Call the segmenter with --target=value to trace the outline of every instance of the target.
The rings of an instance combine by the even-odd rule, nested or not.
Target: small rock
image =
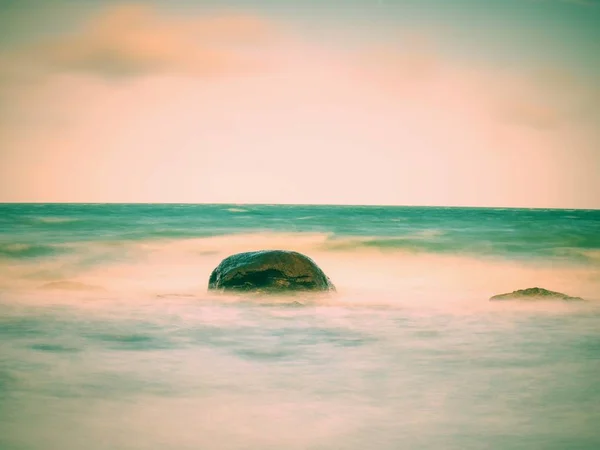
[[[584,299],[577,297],[572,297],[562,293],[551,291],[537,287],[514,291],[515,292],[503,294],[492,296],[489,300],[552,300],[575,301],[581,301]]]

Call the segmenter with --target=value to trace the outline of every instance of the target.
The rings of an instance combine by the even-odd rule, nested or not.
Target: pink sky
[[[0,201],[308,203],[497,206],[600,208],[598,106],[600,97],[596,85],[563,67],[502,67],[482,61],[453,58],[438,50],[437,37],[420,28],[405,30],[392,41],[371,39],[345,46],[340,36],[356,34],[354,29],[341,27],[336,37],[318,39],[296,23],[252,13],[169,14],[147,7],[124,5],[98,11],[73,33],[19,46],[0,52],[0,164]]]

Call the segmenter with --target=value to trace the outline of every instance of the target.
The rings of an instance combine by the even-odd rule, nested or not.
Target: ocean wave
[[[224,234],[216,236],[176,238],[154,237],[145,239],[73,242],[57,245],[18,243],[0,244],[0,288],[5,292],[17,289],[64,297],[120,295],[130,298],[149,298],[205,295],[210,272],[226,257],[235,253],[265,249],[281,249],[298,251],[312,258],[332,280],[344,298],[351,292],[358,292],[356,298],[363,302],[393,304],[440,297],[451,299],[473,296],[486,300],[493,295],[533,286],[537,286],[586,298],[594,298],[600,290],[597,270],[600,254],[598,249],[556,248],[548,250],[544,257],[534,255],[524,258],[500,254],[497,247],[484,248],[483,244],[463,243],[450,239],[444,231],[432,228],[394,237],[370,236],[340,236],[333,233],[280,233],[268,231],[251,233]]]
[[[165,241],[145,241],[147,245],[157,247],[168,246],[172,248],[187,248],[193,251],[205,251],[224,252],[247,251],[265,249],[275,249],[326,251],[351,251],[371,248],[407,250],[428,250],[434,251],[453,247],[451,243],[445,243],[437,240],[445,235],[444,230],[430,229],[407,234],[400,237],[346,236],[339,236],[334,233],[320,232],[299,232],[295,233],[263,232],[223,234],[214,236]]]
[[[0,257],[11,258],[35,258],[53,255],[64,252],[64,248],[54,245],[33,244],[21,243],[0,243]]]
[[[214,234],[206,236],[198,236],[198,231],[164,228],[128,233],[126,237],[119,236],[115,239],[106,239],[110,236],[98,236],[98,240],[75,240],[62,243],[34,243],[26,242],[0,243],[0,257],[11,258],[26,258],[55,257],[62,253],[79,255],[92,263],[96,261],[135,258],[150,252],[162,252],[166,254],[216,255],[258,250],[272,250],[279,249],[303,252],[328,252],[341,253],[373,252],[424,253],[451,255],[467,255],[486,258],[501,258],[519,260],[569,260],[574,263],[590,263],[598,260],[599,249],[594,248],[594,242],[580,242],[580,238],[572,241],[566,236],[558,246],[532,240],[522,243],[506,238],[493,241],[481,237],[455,236],[445,230],[433,228],[419,230],[391,236],[342,235],[331,232],[290,232],[264,231]]]
[[[224,210],[234,213],[238,213],[249,212],[249,210],[247,209],[239,208],[235,208],[231,207],[233,208],[227,208]]]
[[[52,224],[69,223],[81,221],[77,218],[61,217],[33,217],[32,220],[38,222],[48,224]]]
[[[563,255],[570,258],[582,260],[587,261],[591,263],[598,264],[598,267],[600,267],[600,249],[585,249],[573,247],[569,247],[565,248],[559,248],[554,251],[559,255]]]
[[[38,288],[44,290],[67,291],[79,291],[77,292],[86,291],[103,292],[106,290],[101,287],[80,282],[75,281],[63,280],[55,281],[43,284]]]
[[[167,240],[142,241],[147,248],[164,249],[171,251],[188,251],[194,253],[228,253],[268,249],[286,249],[299,251],[303,250],[318,249],[325,243],[332,234],[328,233],[285,233],[258,232],[254,233],[237,233],[195,238]]]

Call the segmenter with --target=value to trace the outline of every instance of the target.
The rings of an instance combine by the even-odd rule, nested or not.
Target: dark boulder
[[[496,295],[490,298],[490,300],[553,300],[576,301],[580,301],[584,299],[577,297],[573,297],[557,292],[547,290],[542,288],[536,287],[515,291],[511,293]]]
[[[335,287],[324,273],[310,258],[297,252],[277,250],[260,251],[241,253],[230,256],[222,261],[213,271],[210,277],[208,286],[209,290],[247,291],[262,292],[311,291],[334,291]]]

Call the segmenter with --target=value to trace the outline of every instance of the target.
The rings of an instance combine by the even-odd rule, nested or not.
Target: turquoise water
[[[600,211],[449,208],[246,205],[110,205],[0,204],[0,449],[419,449],[600,449]],[[336,284],[337,295],[299,298],[304,307],[291,307],[289,299],[223,296],[206,292],[210,270],[231,253],[267,248],[298,250],[314,259]],[[586,298],[589,302],[488,302],[490,295],[536,286]]]
[[[338,206],[212,205],[38,204],[0,204],[0,225],[3,232],[0,253],[6,257],[35,257],[63,251],[73,242],[127,241],[164,238],[181,239],[258,232],[287,233],[328,233],[325,247],[367,247],[392,248],[431,252],[518,257],[582,257],[587,250],[599,251],[600,247],[600,210],[542,210],[520,209],[406,207]],[[19,248],[13,247],[15,242],[26,245]]]

